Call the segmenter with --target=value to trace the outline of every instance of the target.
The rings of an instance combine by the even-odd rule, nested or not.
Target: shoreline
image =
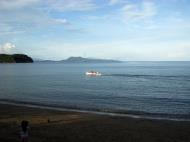
[[[44,108],[33,108],[25,106],[19,106],[4,104],[0,104],[0,141],[5,142],[13,142],[11,141],[19,142],[19,126],[21,121],[25,120],[29,121],[29,125],[31,129],[30,134],[30,141],[37,142],[82,142],[86,141],[91,142],[126,142],[166,142],[170,141],[181,142],[186,142],[190,141],[190,121],[176,121],[144,119],[138,119],[127,117],[112,116],[78,112],[70,111],[66,111],[52,110]]]
[[[6,105],[10,105],[24,107],[35,108],[51,110],[66,112],[72,112],[83,113],[99,115],[111,116],[118,117],[125,117],[137,119],[157,120],[177,121],[185,121],[190,122],[190,116],[188,115],[187,114],[188,118],[175,118],[163,116],[157,116],[159,115],[152,116],[149,114],[148,113],[143,115],[141,112],[141,114],[123,113],[113,112],[107,111],[90,110],[86,110],[74,108],[67,108],[63,106],[59,106],[49,105],[37,103],[27,102],[12,100],[6,100],[0,99],[0,105],[2,104]],[[169,114],[168,116],[170,116]],[[148,116],[149,115],[151,116]]]

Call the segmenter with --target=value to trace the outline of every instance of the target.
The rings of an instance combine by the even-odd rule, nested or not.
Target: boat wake
[[[189,79],[190,81],[190,76],[179,75],[177,76],[163,75],[153,75],[139,74],[102,74],[102,76],[118,77],[122,77],[133,78],[180,78]]]

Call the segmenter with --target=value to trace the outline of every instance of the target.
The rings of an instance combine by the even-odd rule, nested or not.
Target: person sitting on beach
[[[29,131],[28,133],[29,129],[29,125],[28,127],[29,122],[24,120],[21,122],[21,129],[20,134],[21,142],[28,142],[28,138],[29,134],[28,135]]]

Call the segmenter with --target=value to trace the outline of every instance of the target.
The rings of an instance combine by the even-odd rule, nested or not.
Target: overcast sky
[[[0,0],[0,53],[26,53],[34,58],[59,60],[72,56],[78,56],[100,58],[109,58],[123,60],[168,60],[190,60],[190,0]]]

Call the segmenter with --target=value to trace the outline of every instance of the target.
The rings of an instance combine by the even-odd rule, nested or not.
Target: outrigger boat
[[[86,75],[89,76],[99,76],[103,75],[99,72],[93,71],[90,71],[86,72]]]

